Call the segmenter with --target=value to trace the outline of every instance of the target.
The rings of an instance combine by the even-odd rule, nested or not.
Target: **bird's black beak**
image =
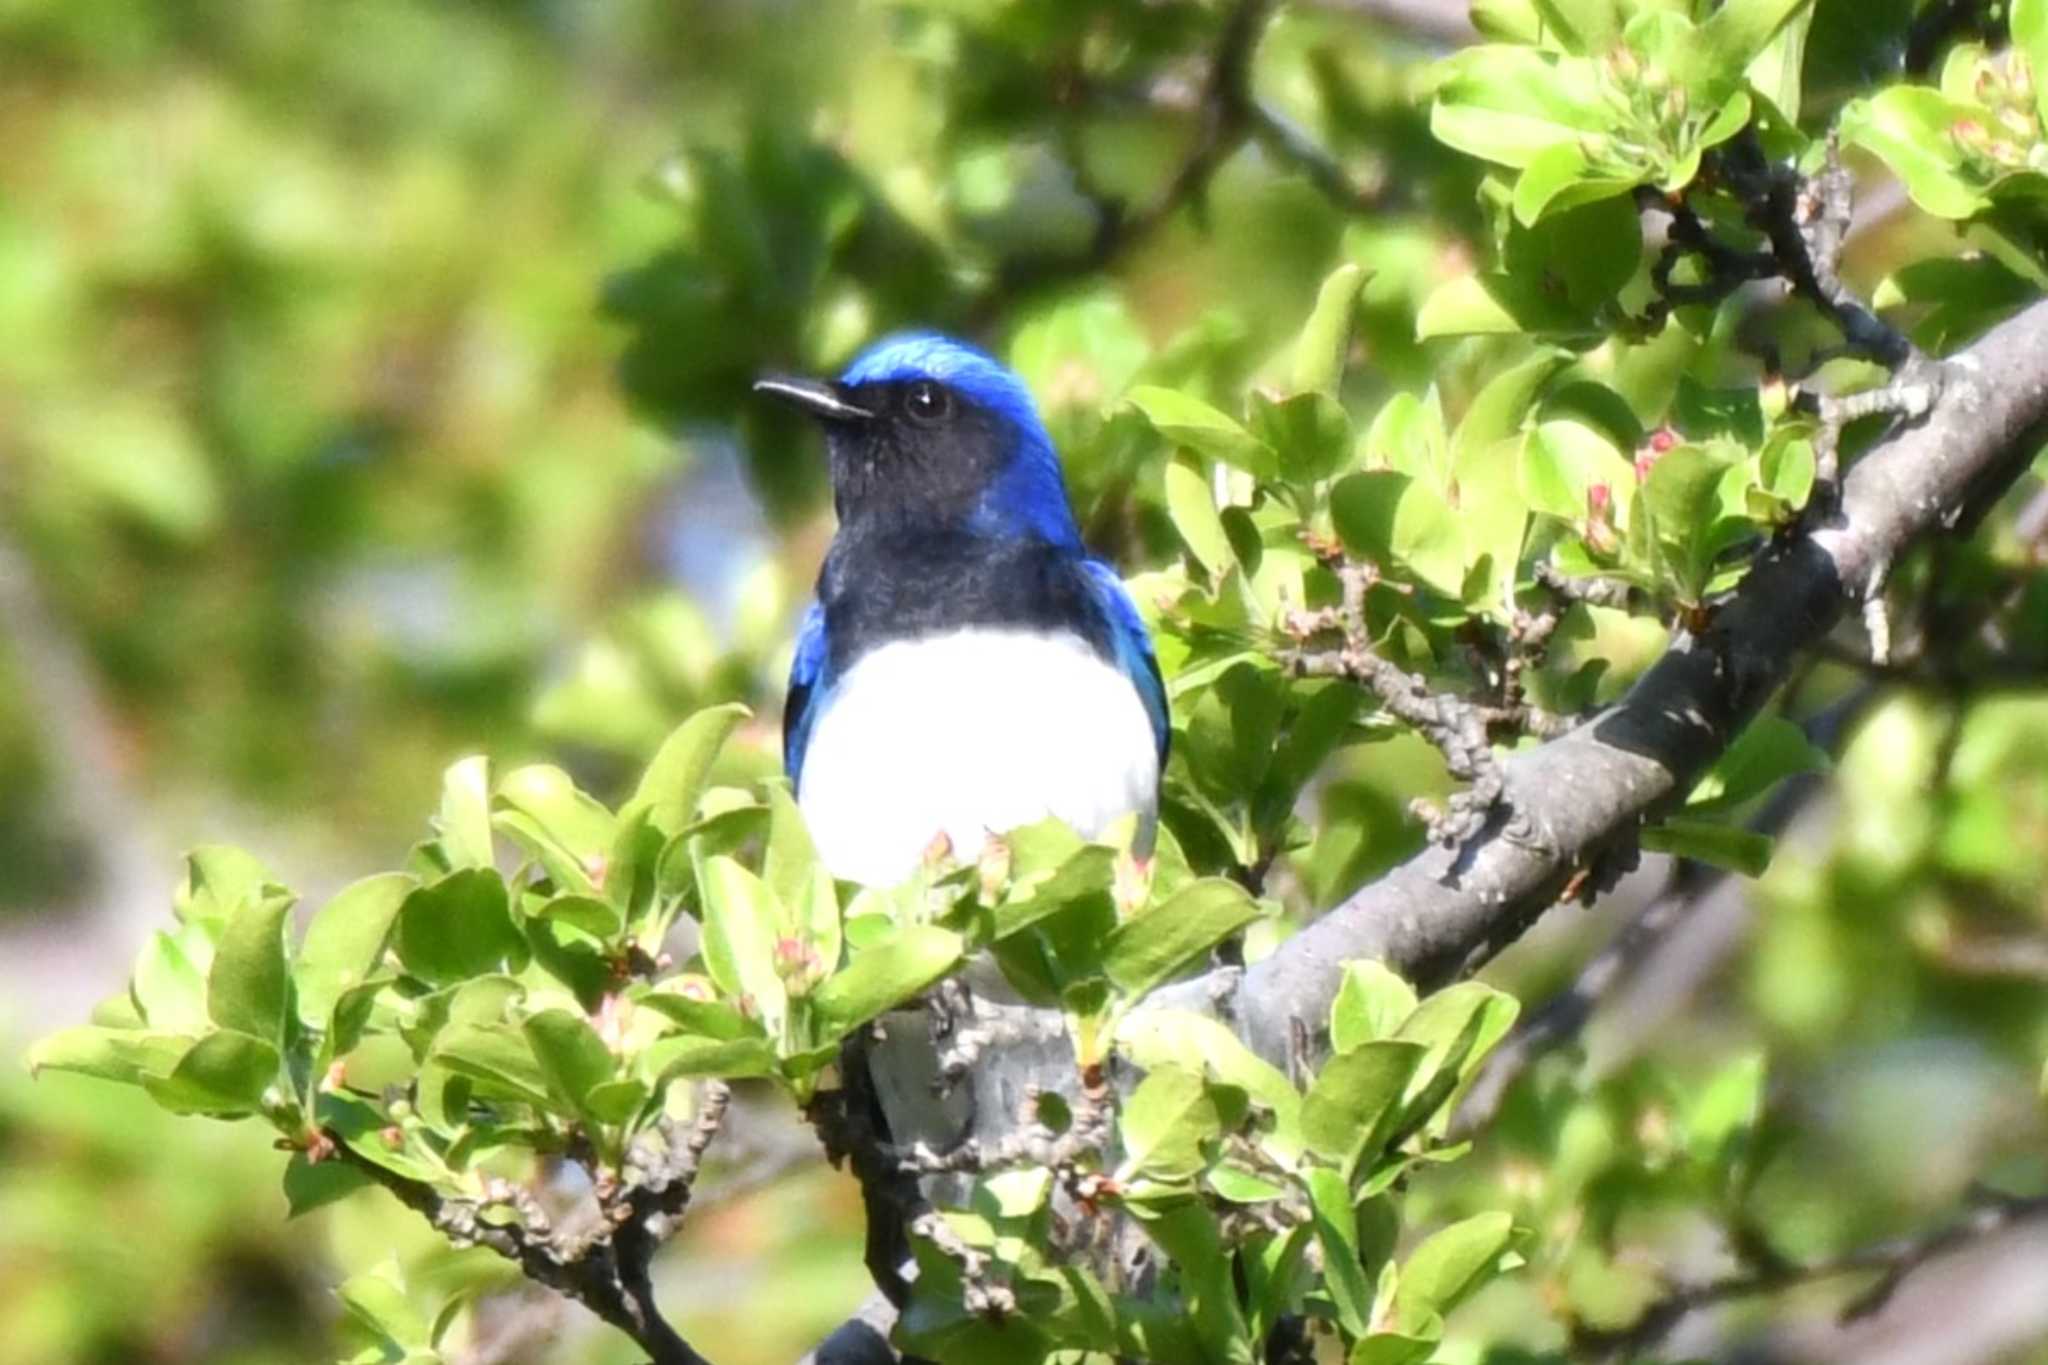
[[[767,394],[793,404],[819,418],[832,421],[853,422],[870,420],[876,415],[867,409],[846,401],[832,384],[801,377],[770,375],[759,379],[752,385],[755,392]]]

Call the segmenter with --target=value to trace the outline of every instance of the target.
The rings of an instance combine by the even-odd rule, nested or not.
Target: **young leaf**
[[[1493,1276],[1514,1232],[1511,1215],[1498,1211],[1483,1213],[1441,1229],[1426,1239],[1402,1263],[1393,1305],[1395,1322],[1403,1330],[1412,1330],[1433,1316],[1442,1317]]]
[[[1116,1040],[1121,1053],[1148,1073],[1172,1066],[1195,1074],[1208,1074],[1221,1083],[1244,1090],[1253,1102],[1273,1112],[1273,1130],[1263,1138],[1268,1151],[1284,1160],[1294,1160],[1302,1149],[1301,1122],[1302,1098],[1283,1073],[1251,1052],[1221,1021],[1187,1011],[1154,1009],[1131,1012],[1119,1022]]]
[[[425,1316],[409,1302],[396,1262],[387,1262],[374,1270],[349,1278],[336,1291],[350,1313],[379,1336],[404,1349],[425,1348],[431,1345],[430,1328]]]
[[[288,1218],[296,1218],[317,1208],[336,1201],[373,1183],[371,1178],[359,1168],[344,1160],[328,1160],[315,1163],[309,1161],[304,1151],[293,1153],[283,1178],[283,1190],[287,1200]]]
[[[1369,273],[1359,264],[1348,263],[1337,268],[1320,286],[1316,302],[1295,346],[1291,387],[1293,394],[1320,394],[1335,399],[1350,346],[1353,315]]]
[[[718,855],[705,860],[703,871],[704,917],[702,949],[709,972],[722,991],[766,1024],[771,1035],[779,1034],[787,1008],[787,992],[775,960],[776,943],[782,937],[781,916],[765,883],[729,856]]]
[[[1121,1180],[1144,1178],[1172,1183],[1190,1179],[1205,1166],[1201,1144],[1219,1135],[1222,1121],[1204,1080],[1197,1074],[1170,1066],[1147,1075],[1123,1106],[1119,1131],[1125,1156],[1119,1172]]]
[[[1438,492],[1421,479],[1389,470],[1374,470],[1347,475],[1331,490],[1330,503],[1334,526],[1346,549],[1358,557],[1412,577],[1450,598],[1460,596],[1466,567],[1464,534],[1456,515]]]
[[[662,744],[645,771],[629,803],[621,810],[621,819],[638,810],[647,810],[651,823],[670,838],[695,819],[698,801],[708,783],[713,764],[729,736],[752,713],[739,703],[729,703],[700,710],[683,722]]]
[[[565,771],[550,765],[530,765],[507,774],[498,785],[498,800],[506,809],[496,822],[543,862],[559,889],[592,894],[600,890],[618,830],[618,820],[605,808],[577,787]]]
[[[1642,848],[1689,858],[1751,877],[1761,876],[1768,868],[1774,846],[1773,840],[1767,835],[1735,826],[1701,821],[1674,819],[1642,830]]]
[[[1413,1042],[1387,1040],[1363,1043],[1330,1059],[1316,1076],[1302,1104],[1303,1133],[1309,1148],[1341,1164],[1348,1177],[1362,1159],[1372,1156],[1391,1134],[1409,1085],[1425,1057],[1425,1047]]]
[[[196,1036],[208,1030],[205,977],[187,951],[207,946],[198,931],[187,926],[174,936],[161,931],[153,932],[139,953],[131,977],[130,990],[135,1006],[153,1032]]]
[[[838,965],[841,954],[842,922],[834,880],[819,857],[792,792],[778,783],[770,792],[770,827],[762,875],[776,902],[788,912],[791,925],[803,935],[821,970],[829,972]]]
[[[1233,419],[1197,399],[1176,390],[1154,386],[1139,386],[1130,391],[1129,399],[1160,434],[1173,443],[1246,471],[1260,479],[1273,478],[1278,468],[1276,454]]]
[[[930,925],[909,925],[889,941],[856,954],[848,966],[825,980],[810,997],[816,1016],[830,1038],[841,1037],[879,1015],[917,996],[950,971],[962,959],[965,943],[958,934]]]
[[[191,1047],[168,1076],[160,1080],[145,1076],[144,1087],[166,1108],[176,1113],[191,1113],[233,1117],[257,1111],[266,1092],[278,1079],[280,1059],[277,1049],[266,1040],[228,1029],[209,1034]]]
[[[208,976],[208,1012],[213,1021],[224,1029],[235,1030],[262,1039],[282,1049],[289,990],[283,934],[291,902],[280,896],[260,896],[240,902],[229,915]]]
[[[454,872],[437,882],[411,890],[399,907],[396,938],[399,957],[409,972],[433,984],[453,984],[495,969],[520,946],[521,939],[510,917],[505,886],[495,869],[473,868]]]
[[[537,1059],[527,1037],[504,1026],[456,1022],[444,1030],[435,1041],[432,1058],[450,1070],[493,1086],[508,1097],[544,1109],[553,1108],[548,1074]]]
[[[1277,454],[1280,477],[1291,484],[1307,486],[1329,477],[1345,464],[1353,441],[1349,416],[1335,398],[1324,392],[1302,392],[1276,400],[1255,392],[1251,399],[1252,428]]]
[[[45,1069],[74,1072],[129,1084],[139,1084],[146,1078],[167,1078],[193,1044],[188,1037],[89,1025],[68,1028],[40,1039],[30,1046],[24,1059],[32,1076]]]
[[[560,1009],[549,1009],[528,1017],[523,1026],[525,1036],[552,1092],[571,1109],[588,1115],[588,1097],[593,1089],[613,1079],[617,1062],[584,1016]]]
[[[1339,1172],[1323,1167],[1313,1167],[1303,1175],[1313,1215],[1314,1234],[1322,1250],[1326,1288],[1336,1308],[1341,1325],[1353,1336],[1364,1336],[1371,1328],[1373,1300],[1372,1284],[1362,1261],[1357,1215],[1349,1182]]]
[[[496,864],[490,815],[489,758],[479,755],[465,758],[450,766],[444,774],[442,800],[435,824],[440,844],[452,868],[490,867]]]
[[[393,923],[405,899],[418,885],[414,878],[403,873],[386,873],[364,878],[344,888],[313,915],[291,969],[301,1018],[311,1027],[325,1029],[340,996],[369,977],[383,958]]]
[[[1802,773],[1827,771],[1829,756],[1810,742],[1802,728],[1779,713],[1771,713],[1755,719],[1705,774],[1687,797],[1687,811],[1701,815],[1728,810],[1768,791],[1783,779]]]
[[[1162,903],[1117,926],[1104,943],[1102,963],[1104,972],[1128,999],[1138,999],[1259,915],[1258,906],[1239,884],[1220,878],[1205,878],[1189,884]]]
[[[1417,994],[1410,984],[1379,961],[1368,959],[1344,963],[1342,980],[1333,1005],[1330,1026],[1333,1049],[1342,1054],[1366,1042],[1393,1037],[1401,1024],[1417,1007]]]
[[[1212,575],[1219,575],[1237,563],[1236,554],[1217,509],[1209,480],[1204,474],[1199,460],[1189,452],[1181,451],[1166,463],[1163,470],[1165,501],[1169,517],[1195,559]]]
[[[624,918],[617,906],[606,900],[590,896],[570,894],[551,897],[534,910],[529,903],[529,913],[555,923],[569,925],[601,941],[608,941],[624,928]]]
[[[673,1079],[711,1077],[730,1079],[773,1076],[777,1071],[777,1058],[774,1048],[761,1037],[742,1037],[722,1040],[699,1037],[666,1037],[649,1044],[636,1060],[636,1070],[657,1086]]]

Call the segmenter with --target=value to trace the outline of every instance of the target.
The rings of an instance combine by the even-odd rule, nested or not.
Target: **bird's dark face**
[[[908,379],[850,385],[771,379],[756,387],[804,407],[818,417],[824,430],[838,513],[842,523],[877,518],[949,525],[969,517],[990,485],[998,479],[1017,452],[1018,437],[1010,421],[935,379]]]
[[[1024,384],[985,354],[944,338],[923,335],[888,340],[865,353],[835,382],[776,376],[759,380],[755,389],[801,407],[818,419],[824,431],[841,528],[891,527],[918,530],[967,529],[990,535],[1031,535],[1062,543],[1076,538],[1056,458]]]

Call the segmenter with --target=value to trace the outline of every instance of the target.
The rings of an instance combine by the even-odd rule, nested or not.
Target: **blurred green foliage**
[[[1868,186],[1894,176],[1914,203],[1851,241],[1849,278],[1920,345],[1946,354],[2043,290],[2043,5],[1966,27],[1903,74],[1932,4],[1483,0],[1479,43],[1440,65],[1429,42],[1324,5],[1280,6],[1249,58],[1263,114],[1183,193],[1213,131],[1201,57],[1232,41],[1222,3],[653,4],[15,0],[0,7],[0,526],[107,704],[119,773],[82,772],[50,719],[43,637],[0,641],[0,926],[88,916],[103,830],[54,797],[74,781],[132,784],[172,833],[231,836],[329,868],[397,866],[451,758],[492,752],[499,827],[541,871],[515,898],[461,852],[462,782],[402,896],[354,900],[397,917],[395,963],[359,1088],[391,1118],[383,1080],[482,1085],[505,1148],[580,1122],[621,1146],[676,1075],[767,1074],[799,1096],[850,1017],[804,1001],[769,1023],[678,1012],[624,1065],[577,1078],[602,964],[689,912],[714,925],[705,989],[736,999],[781,978],[754,930],[792,913],[820,982],[915,928],[918,951],[863,970],[864,1008],[1020,927],[957,872],[958,915],[938,926],[749,869],[777,815],[770,727],[736,721],[704,811],[725,825],[648,868],[667,900],[607,905],[577,868],[682,717],[733,700],[773,713],[790,623],[829,525],[812,437],[745,391],[761,368],[829,371],[879,330],[916,322],[968,332],[1019,368],[1046,409],[1090,540],[1131,569],[1176,693],[1162,899],[1219,875],[1273,874],[1245,944],[1251,957],[1422,843],[1405,803],[1450,785],[1437,753],[1344,685],[1278,668],[1289,612],[1334,605],[1336,550],[1380,568],[1364,609],[1376,645],[1438,686],[1489,687],[1537,566],[1631,584],[1632,608],[1574,605],[1525,687],[1531,701],[1566,714],[1617,695],[1814,495],[1816,425],[1779,382],[1834,339],[1809,310],[1739,292],[1657,311],[1659,254],[1636,209],[1676,190],[1740,250],[1762,244],[1733,190],[1699,171],[1745,148],[1812,170],[1836,121]],[[1624,1327],[1657,1293],[1667,1256],[1732,1231],[1801,1259],[1937,1222],[1972,1180],[2039,1188],[2048,1009],[2024,951],[2048,935],[2048,578],[2009,501],[1948,547],[1897,566],[1894,594],[1927,633],[1929,663],[1876,705],[1835,766],[1833,820],[1776,851],[1743,954],[1703,982],[1676,1040],[1607,1040],[1611,1066],[1551,1056],[1518,1085],[1471,1159],[1427,1172],[1420,1155],[1342,1142],[1346,1200],[1403,1174],[1401,1266],[1440,1228],[1510,1269],[1448,1323],[1444,1358],[1553,1359],[1581,1332]],[[508,1281],[367,1190],[288,1226],[258,1126],[172,1122],[136,1091],[0,1073],[0,1361],[284,1361],[375,1349],[387,1283],[427,1307]],[[845,1182],[818,1173],[689,1231],[663,1288],[696,1345],[722,1360],[787,1359],[859,1297],[857,1209]],[[315,1057],[340,1001],[316,960],[278,1034],[174,1080],[187,1046],[106,1057],[188,1109],[277,1110],[320,1117]],[[1662,844],[1756,869],[1771,850],[1733,825],[1777,781],[1814,763],[1791,721],[1859,683],[1825,664],[1704,783]],[[1145,1041],[1166,1077],[1122,1137],[1172,1195],[1250,1188],[1214,1148],[1236,1101],[1178,1037]],[[170,1037],[251,1033],[247,1000],[209,1016],[203,958],[235,913],[283,914],[258,880],[144,950]],[[1391,1358],[1426,1358],[1463,1281],[1402,1315],[1390,1240],[1383,1285],[1320,1288],[1319,1311]],[[1086,938],[1035,982],[1101,1043],[1120,998],[1151,977]],[[535,1003],[424,1038],[393,1004],[504,969]],[[1569,974],[1589,932],[1569,926],[1504,960],[1495,976],[1534,1003]],[[1094,854],[1065,889],[1109,925],[1110,861]],[[1013,1182],[974,1235],[1027,1228],[1043,1211]],[[448,1105],[405,1139],[442,1159],[464,1126]],[[949,1350],[985,1345],[941,1301],[921,1326]],[[550,1359],[625,1360],[618,1343],[570,1334]],[[1192,1330],[1227,1355],[1244,1327],[1213,1316]],[[1166,1228],[1177,1257],[1217,1272],[1190,1228]],[[744,1281],[711,1303],[691,1282],[737,1264]],[[441,941],[418,894],[478,929]],[[1844,391],[1875,375],[1838,359],[1822,375]],[[1663,282],[1706,287],[1706,262],[1686,258]],[[7,1019],[23,1035],[74,1021]]]

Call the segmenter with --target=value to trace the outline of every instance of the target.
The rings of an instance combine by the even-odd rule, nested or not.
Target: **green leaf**
[[[1939,218],[1967,219],[1991,207],[1991,198],[1969,174],[1954,131],[1960,123],[1981,122],[1985,111],[1953,100],[1926,86],[1898,85],[1868,99],[1851,102],[1843,111],[1838,124],[1842,138],[1875,154],[1899,177],[1918,206]]]
[[[498,1024],[454,1023],[441,1032],[435,1042],[431,1058],[450,1070],[496,1087],[510,1098],[544,1109],[553,1108],[548,1072],[539,1063],[525,1035]]]
[[[831,976],[810,997],[817,1017],[830,1037],[841,1037],[879,1015],[919,995],[961,961],[966,945],[958,934],[930,925],[909,925],[887,942],[858,953],[847,967]]]
[[[674,1021],[690,1034],[717,1039],[736,1038],[747,1032],[746,1022],[737,1009],[727,1001],[695,998],[668,990],[651,990],[634,997],[637,1003],[664,1015]],[[693,979],[702,985],[702,977]]]
[[[683,722],[663,743],[647,767],[630,801],[621,811],[621,818],[645,809],[652,824],[670,838],[695,820],[698,802],[707,784],[716,758],[733,731],[752,714],[744,705],[729,703],[700,710]]]
[[[1642,830],[1641,843],[1644,849],[1689,858],[1751,877],[1761,876],[1768,868],[1774,846],[1773,839],[1763,834],[1736,826],[1689,820],[1670,820]]]
[[[521,939],[510,917],[505,884],[494,869],[474,868],[457,871],[432,884],[416,888],[405,897],[398,911],[396,940],[399,957],[409,972],[433,984],[453,984],[494,970],[520,946]]]
[[[1464,534],[1455,513],[1439,493],[1419,479],[1389,470],[1373,470],[1348,475],[1332,488],[1330,503],[1334,526],[1349,553],[1423,583],[1450,598],[1461,595],[1465,570]]]
[[[1604,134],[1623,116],[1601,97],[1602,81],[1594,62],[1507,44],[1490,44],[1468,48],[1445,59],[1437,68],[1442,77],[1431,112],[1431,131],[1440,142],[1479,158],[1520,169],[1558,143],[1578,143],[1585,134]]]
[[[361,879],[340,891],[313,915],[291,969],[301,1017],[310,1027],[325,1029],[342,995],[368,978],[382,961],[393,924],[405,899],[419,886],[415,878],[403,873],[384,873]]]
[[[1205,878],[1190,883],[1168,899],[1121,924],[1109,936],[1103,949],[1103,971],[1129,1000],[1138,999],[1258,916],[1258,906],[1240,885],[1221,878]]]
[[[32,1076],[46,1069],[78,1073],[128,1084],[139,1084],[146,1078],[166,1078],[193,1044],[189,1037],[129,1029],[87,1025],[65,1029],[36,1041],[27,1051],[24,1060]]]
[[[1291,390],[1295,395],[1318,394],[1336,398],[1350,347],[1353,320],[1359,298],[1369,274],[1361,265],[1347,263],[1334,270],[1321,284],[1314,307],[1297,340],[1293,361]]]
[[[1324,1283],[1345,1330],[1355,1337],[1367,1335],[1372,1320],[1373,1290],[1362,1259],[1357,1215],[1349,1183],[1339,1172],[1323,1167],[1313,1167],[1303,1177],[1310,1201],[1315,1236],[1321,1247],[1324,1265]]]
[[[552,1093],[573,1110],[591,1117],[587,1099],[593,1089],[614,1079],[616,1060],[584,1016],[557,1008],[537,1012],[523,1023],[523,1031]]]
[[[388,1262],[371,1271],[351,1277],[338,1288],[337,1293],[351,1314],[380,1337],[406,1349],[431,1347],[431,1334],[428,1320],[409,1300],[395,1262]]]
[[[1687,601],[1698,601],[1705,593],[1721,523],[1720,484],[1730,462],[1709,445],[1681,444],[1660,455],[1641,488],[1638,502],[1650,515],[1650,528],[1664,571],[1678,594]]]
[[[1127,1013],[1118,1024],[1116,1038],[1121,1054],[1148,1073],[1169,1067],[1211,1076],[1220,1083],[1242,1089],[1255,1103],[1273,1112],[1273,1130],[1262,1139],[1268,1151],[1284,1160],[1293,1160],[1301,1152],[1301,1097],[1283,1073],[1251,1052],[1224,1024],[1213,1018],[1181,1010],[1147,1009]]]
[[[646,1104],[652,1093],[647,1083],[631,1079],[616,1079],[597,1084],[585,1093],[583,1104],[584,1113],[597,1122],[617,1125],[628,1123]]]
[[[131,993],[136,1007],[153,1031],[196,1036],[209,1029],[205,978],[186,949],[206,947],[204,940],[195,929],[184,928],[174,937],[159,930],[151,935],[138,955],[131,979]]]
[[[1402,1262],[1393,1304],[1393,1318],[1400,1330],[1409,1331],[1434,1317],[1441,1318],[1494,1275],[1514,1233],[1511,1215],[1497,1211],[1480,1214],[1439,1230],[1424,1241]]]
[[[289,1218],[297,1218],[317,1208],[336,1201],[372,1184],[372,1179],[358,1167],[343,1160],[333,1159],[312,1163],[303,1151],[293,1153],[283,1178],[283,1190],[287,1200]]]
[[[1615,507],[1625,507],[1636,483],[1632,463],[1605,434],[1582,422],[1568,418],[1541,422],[1520,444],[1517,474],[1521,494],[1534,510],[1576,524],[1588,514],[1588,492],[1596,485],[1605,485],[1612,495]]]
[[[1303,1134],[1310,1149],[1340,1163],[1347,1177],[1391,1135],[1409,1085],[1424,1060],[1426,1049],[1416,1042],[1383,1040],[1362,1043],[1350,1050],[1333,1056],[1323,1067],[1308,1090],[1302,1109]]]
[[[529,765],[507,774],[498,784],[498,800],[505,808],[495,823],[541,860],[559,890],[593,894],[601,891],[620,823],[613,814],[577,787],[565,771],[550,765]]]
[[[2038,116],[2048,118],[2048,4],[2041,0],[2012,0],[2008,10],[2008,29],[2012,45],[2023,53],[2031,70]]]
[[[1367,959],[1345,963],[1339,988],[1333,1004],[1330,1024],[1332,1047],[1339,1053],[1348,1052],[1362,1044],[1392,1037],[1417,1006],[1417,993],[1409,983],[1378,960]]]
[[[1697,31],[1701,61],[1714,77],[1708,88],[1713,91],[1732,90],[1741,80],[1745,70],[1779,34],[1780,30],[1813,4],[1815,0],[1725,0]],[[1718,102],[1719,93],[1709,97]]]
[[[1811,743],[1801,727],[1777,712],[1757,717],[1697,783],[1686,800],[1687,811],[1697,815],[1725,811],[1760,796],[1786,778],[1803,773],[1827,771],[1830,765],[1828,754]]]
[[[764,1039],[757,1037],[718,1039],[698,1037],[665,1037],[657,1040],[642,1051],[635,1068],[657,1086],[674,1079],[711,1077],[729,1079],[773,1076],[777,1070],[776,1050]]]
[[[435,823],[439,841],[451,868],[486,868],[496,865],[490,813],[489,758],[479,755],[460,760],[445,771],[439,813]]]
[[[1627,194],[1644,179],[1641,174],[1627,174],[1589,159],[1584,147],[1578,142],[1557,142],[1532,156],[1516,179],[1511,203],[1516,221],[1527,227],[1550,215]]]
[[[1993,255],[1972,255],[1917,260],[1900,267],[1873,291],[1872,304],[1881,311],[1906,306],[1921,311],[1908,330],[1915,341],[1931,353],[1946,354],[1967,343],[2038,295],[2036,283]]]
[[[571,926],[601,941],[609,941],[624,928],[624,918],[619,908],[609,901],[586,895],[569,894],[550,897],[531,913],[542,919]]]
[[[1368,468],[1384,468],[1430,481],[1440,487],[1450,478],[1449,444],[1439,395],[1433,386],[1423,397],[1404,392],[1393,395],[1376,414],[1364,441],[1363,459]]]
[[[834,880],[820,859],[792,792],[778,784],[770,791],[770,828],[762,875],[776,902],[787,911],[822,970],[829,972],[839,964],[842,948],[842,922]]]
[[[1173,1066],[1149,1073],[1123,1105],[1119,1129],[1125,1156],[1118,1179],[1125,1181],[1142,1178],[1172,1183],[1190,1179],[1206,1165],[1201,1146],[1221,1133],[1222,1120],[1205,1082],[1199,1075]]]
[[[1178,1270],[1181,1289],[1203,1348],[1200,1358],[1222,1365],[1252,1365],[1257,1357],[1239,1303],[1232,1258],[1223,1245],[1215,1216],[1192,1200],[1179,1199],[1144,1219],[1144,1229]],[[1161,1360],[1192,1359],[1184,1354],[1147,1354],[1149,1358]],[[981,1360],[979,1356],[960,1356],[962,1360]]]
[[[1501,441],[1521,435],[1530,414],[1545,389],[1567,362],[1568,357],[1557,349],[1545,348],[1489,380],[1468,407],[1451,438],[1452,467],[1455,471]]]
[[[208,1013],[214,1022],[225,1029],[243,1032],[282,1048],[289,992],[284,933],[291,902],[281,897],[261,897],[241,902],[229,916],[208,975]]]
[[[1198,459],[1191,452],[1180,451],[1165,464],[1163,471],[1165,502],[1169,518],[1198,563],[1214,577],[1237,563],[1236,554],[1220,517],[1209,482]]]
[[[280,1062],[278,1050],[266,1040],[232,1030],[222,1030],[203,1037],[188,1050],[166,1079],[144,1078],[145,1086],[157,1101],[172,1112],[234,1116],[257,1112],[266,1092],[277,1082]]]
[[[272,885],[264,866],[244,850],[230,846],[211,845],[194,848],[187,856],[187,880],[179,895],[176,907],[180,920],[219,929],[237,906],[272,894]]]
[[[1684,1127],[1687,1149],[1692,1158],[1710,1168],[1721,1164],[1733,1141],[1745,1130],[1753,1129],[1762,1111],[1766,1073],[1764,1056],[1758,1051],[1742,1054],[1718,1070],[1693,1097],[1685,1113]]]
[[[1550,334],[1574,331],[1584,321],[1544,290],[1539,282],[1502,273],[1492,272],[1459,276],[1434,288],[1416,314],[1417,340],[1476,335],[1511,335],[1524,332]]]
[[[1435,1099],[1436,1107],[1431,1129],[1439,1132],[1446,1124],[1458,1090],[1475,1075],[1486,1054],[1505,1036],[1519,1013],[1519,1003],[1511,996],[1479,981],[1465,981],[1443,989],[1423,1000],[1398,1030],[1398,1038],[1424,1045],[1429,1050],[1410,1092],[1413,1103]],[[1416,1118],[1411,1104],[1410,1123]]]
[[[779,1034],[787,1009],[787,990],[776,968],[775,951],[780,932],[781,916],[765,883],[729,856],[718,855],[706,860],[703,867],[704,916],[702,949],[708,971],[724,993],[741,1002],[742,1009],[763,1021],[771,1035]]]
[[[1375,1332],[1358,1340],[1347,1360],[1346,1365],[1420,1365],[1434,1356],[1441,1343],[1441,1334],[1424,1335],[1392,1332]]]
[[[1347,461],[1353,440],[1349,416],[1335,398],[1321,392],[1300,393],[1276,400],[1256,391],[1251,398],[1252,430],[1276,451],[1281,479],[1303,487],[1318,483],[1336,473]]]
[[[1279,469],[1275,453],[1233,419],[1198,399],[1172,389],[1155,386],[1138,386],[1130,391],[1129,400],[1162,436],[1171,442],[1264,479],[1275,477]]]

